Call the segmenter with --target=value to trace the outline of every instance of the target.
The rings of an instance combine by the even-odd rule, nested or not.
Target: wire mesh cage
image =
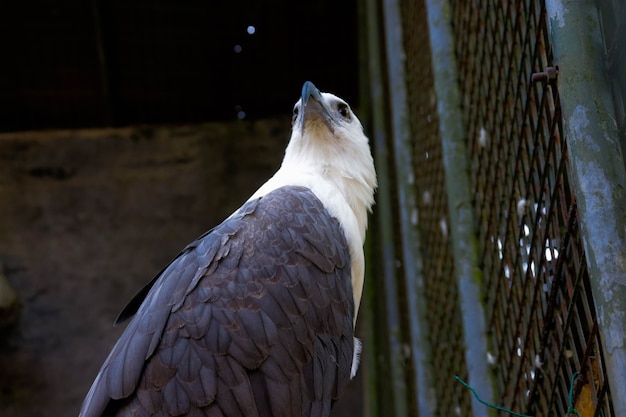
[[[477,195],[474,204],[484,284],[485,302],[493,351],[488,353],[493,365],[500,397],[508,408],[534,415],[563,415],[567,412],[569,387],[574,373],[580,372],[575,391],[579,403],[596,411],[589,415],[612,415],[593,302],[581,239],[577,226],[576,200],[571,187],[558,93],[548,37],[545,8],[542,2],[511,2],[504,4],[453,2],[453,26],[469,154],[471,184]]]
[[[616,415],[607,362],[594,297],[595,288],[591,280],[574,179],[559,90],[559,69],[553,55],[548,12],[544,1],[450,1],[447,13],[459,93],[459,114],[462,122],[473,217],[473,233],[476,239],[478,279],[481,297],[473,301],[483,307],[486,323],[486,343],[482,358],[472,358],[489,369],[494,390],[493,401],[505,409],[531,416],[610,416]],[[445,154],[446,138],[442,133],[442,108],[452,105],[436,89],[437,70],[434,61],[440,58],[434,48],[443,41],[431,37],[428,5],[434,2],[402,0],[397,4],[402,21],[402,46],[405,56],[386,58],[403,60],[406,93],[406,117],[410,138],[416,205],[415,224],[420,234],[419,255],[423,264],[424,296],[431,372],[428,386],[413,386],[407,391],[428,389],[432,393],[435,416],[469,416],[478,414],[472,404],[472,392],[454,381],[453,376],[471,377],[466,344],[474,329],[466,327],[455,267],[450,218],[456,208],[452,206]],[[617,24],[609,38],[615,39],[625,25]]]

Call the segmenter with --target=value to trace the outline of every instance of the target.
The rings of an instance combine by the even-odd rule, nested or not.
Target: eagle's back
[[[246,204],[233,216],[189,245],[155,280],[143,303],[107,359],[83,404],[80,416],[182,416],[266,417],[327,416],[333,401],[340,397],[349,379],[353,355],[353,325],[354,303],[351,285],[351,261],[347,242],[340,225],[310,190],[300,187],[283,187]]]

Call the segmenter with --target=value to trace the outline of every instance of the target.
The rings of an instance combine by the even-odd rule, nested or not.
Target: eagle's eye
[[[292,127],[296,120],[299,112],[299,108],[296,106],[295,108],[294,106],[292,117]]]
[[[348,105],[344,103],[338,103],[337,108],[337,110],[342,117],[347,120],[350,120],[351,114],[350,116],[350,111]]]

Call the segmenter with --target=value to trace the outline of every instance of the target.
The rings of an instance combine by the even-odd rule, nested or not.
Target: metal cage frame
[[[606,76],[615,60],[605,60],[615,48],[602,48],[601,16],[606,21],[606,3],[539,1],[368,0],[361,3],[366,55],[364,107],[368,108],[380,187],[369,251],[374,264],[367,282],[368,348],[371,352],[368,369],[369,415],[488,416],[492,411],[453,377],[457,375],[470,384],[481,399],[530,416],[562,416],[576,410],[583,416],[626,416],[626,358],[625,330],[626,308],[626,176],[617,123],[622,123],[619,82]],[[624,25],[605,35],[612,46]]]

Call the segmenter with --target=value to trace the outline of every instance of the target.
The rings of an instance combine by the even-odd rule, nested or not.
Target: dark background
[[[358,82],[357,6],[355,1],[298,2],[279,0],[262,1],[186,0],[119,0],[103,1],[53,0],[3,1],[0,10],[0,49],[4,55],[0,67],[0,131],[52,128],[63,128],[185,123],[235,119],[242,116],[255,119],[289,112],[304,80],[312,80],[321,90],[337,92],[349,102],[356,103]],[[255,34],[248,34],[247,26],[254,26]],[[238,44],[242,48],[238,54],[235,49]]]

